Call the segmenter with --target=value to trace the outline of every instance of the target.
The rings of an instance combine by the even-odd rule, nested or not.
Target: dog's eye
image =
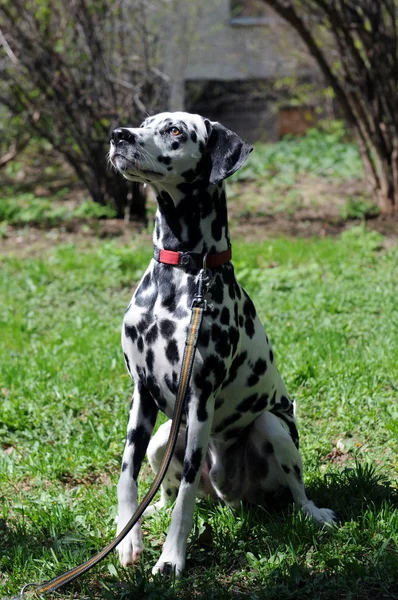
[[[181,134],[181,133],[180,129],[177,127],[171,127],[169,131],[172,134],[170,135],[177,136]]]

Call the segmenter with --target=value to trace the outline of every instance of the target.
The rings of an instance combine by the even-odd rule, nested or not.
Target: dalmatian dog
[[[109,156],[112,164],[126,179],[150,184],[156,194],[157,208],[153,238],[155,253],[125,313],[122,334],[122,344],[127,368],[134,381],[134,392],[129,414],[126,440],[118,488],[118,533],[137,509],[137,479],[146,451],[152,468],[157,471],[167,445],[192,302],[196,292],[199,272],[206,254],[210,277],[206,311],[201,328],[184,417],[173,458],[161,488],[161,498],[152,511],[175,501],[170,526],[160,557],[152,572],[179,575],[184,570],[187,540],[193,521],[196,495],[217,497],[230,506],[256,502],[283,487],[288,487],[297,507],[320,524],[333,524],[337,518],[331,509],[318,508],[306,496],[293,404],[275,364],[274,353],[251,299],[236,280],[230,258],[230,243],[224,180],[238,170],[253,148],[237,135],[220,124],[194,114],[175,112],[159,114],[145,120],[139,128],[118,128],[113,131]],[[143,551],[142,530],[139,522],[117,547],[122,566],[134,563]],[[159,409],[170,419],[151,438]]]

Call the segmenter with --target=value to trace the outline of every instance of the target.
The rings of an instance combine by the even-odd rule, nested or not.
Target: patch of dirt
[[[88,220],[81,220],[75,219],[61,226],[45,229],[33,226],[19,227],[8,226],[0,240],[0,255],[12,254],[18,256],[36,256],[41,254],[43,250],[62,244],[72,243],[81,246],[89,247],[97,239],[119,239],[122,244],[128,244],[134,235],[141,233],[147,229],[139,222],[126,223],[122,220],[114,219],[98,220],[94,219]]]
[[[332,448],[334,449],[321,459],[324,462],[328,462],[339,465],[343,465],[348,461],[353,460],[352,454],[348,452],[344,452],[337,448]]]
[[[281,235],[305,237],[333,236],[364,221],[342,218],[349,198],[367,199],[364,184],[361,180],[349,182],[338,182],[312,177],[299,179],[293,186],[273,187],[267,182],[243,182],[229,184],[227,192],[230,228],[232,240],[242,238],[259,241]],[[44,228],[31,225],[23,227],[5,226],[0,233],[0,255],[32,256],[39,255],[45,250],[60,244],[71,243],[84,247],[89,247],[99,239],[116,239],[123,245],[130,243],[132,238],[138,234],[143,235],[143,243],[151,245],[151,227],[147,227],[141,222],[126,223],[122,220],[114,219],[74,219],[56,227]],[[395,244],[398,240],[398,215],[391,217],[378,217],[366,220],[366,226],[386,236],[387,244]],[[68,193],[62,203],[67,202],[74,206],[81,202],[82,190],[77,189]],[[149,222],[154,221],[152,216],[155,206],[155,199],[151,194],[148,201],[149,211]]]
[[[337,235],[354,225],[362,223],[364,219],[352,219],[344,217],[348,200],[357,200],[370,201],[363,181],[359,180],[344,182],[331,181],[323,178],[305,177],[297,180],[293,186],[275,188],[266,183],[250,182],[228,185],[228,207],[231,224],[232,237],[245,237],[259,241],[279,235],[306,237],[320,237],[330,235]],[[390,238],[398,239],[398,215],[391,217],[380,216],[366,219],[366,224],[369,229],[377,231]]]
[[[58,480],[62,483],[67,487],[86,486],[91,485],[110,486],[112,481],[110,474],[106,472],[90,472],[83,476],[79,477],[74,476],[71,472],[66,471],[58,476]]]

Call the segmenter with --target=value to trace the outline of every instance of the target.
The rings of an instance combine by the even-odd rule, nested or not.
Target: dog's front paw
[[[117,551],[119,555],[119,559],[122,566],[126,567],[138,561],[144,549],[140,524],[137,524],[126,536],[117,547]],[[118,529],[117,534],[123,529],[118,525]]]
[[[178,553],[169,553],[163,552],[159,560],[153,568],[152,571],[152,575],[160,574],[164,576],[171,576],[180,577],[184,569],[185,565],[185,558]]]
[[[312,517],[315,522],[320,525],[326,524],[331,525],[336,525],[338,522],[338,518],[336,514],[333,510],[325,508],[317,508],[312,501],[303,506],[303,512],[308,515]]]

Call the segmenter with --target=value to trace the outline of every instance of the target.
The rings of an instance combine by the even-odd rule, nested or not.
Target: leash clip
[[[204,308],[203,309],[206,313],[208,306],[207,300],[205,296],[208,292],[210,286],[211,278],[211,271],[207,267],[207,254],[205,254],[203,258],[202,268],[199,273],[198,280],[197,291],[192,301],[191,308],[195,307],[195,306]]]
[[[14,596],[1,598],[3,599],[0,600],[24,600],[25,596],[25,592],[27,588],[32,587],[36,588],[36,589],[40,587],[39,584],[35,583],[27,583],[22,588],[20,593]]]

